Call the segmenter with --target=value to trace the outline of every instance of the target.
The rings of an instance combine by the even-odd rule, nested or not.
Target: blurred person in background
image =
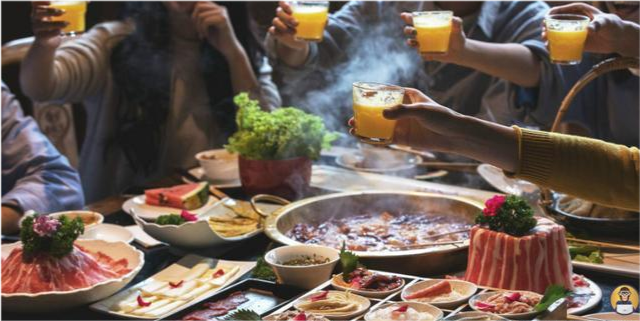
[[[84,205],[84,198],[78,173],[70,165],[67,159],[61,155],[58,151],[40,130],[36,123],[31,117],[25,116],[18,101],[2,81],[2,234],[12,234],[18,232],[18,223],[25,211],[33,210],[39,213],[48,213],[60,211],[81,209]]]
[[[22,64],[21,85],[27,95],[35,101],[83,102],[87,113],[87,133],[80,156],[80,172],[87,200],[92,201],[121,192],[132,185],[143,185],[149,181],[169,174],[176,168],[188,168],[196,165],[194,154],[203,150],[222,146],[234,129],[235,106],[232,101],[234,94],[248,91],[266,110],[280,106],[279,95],[270,75],[271,71],[247,13],[246,3],[177,2],[127,2],[122,21],[100,23],[81,36],[61,44],[60,30],[67,23],[51,21],[50,17],[59,16],[62,12],[43,3],[34,3],[32,17],[35,40]]]
[[[497,166],[514,176],[562,193],[566,193],[605,206],[637,212],[640,208],[638,195],[640,191],[640,154],[638,148],[621,145],[588,138],[521,128],[517,126],[508,127],[461,114],[439,104],[416,89],[406,88],[404,104],[384,110],[384,118],[399,120],[394,132],[394,142],[420,148],[462,155]],[[640,25],[636,23],[627,23],[618,18],[597,15],[595,8],[581,4],[554,9],[563,12],[576,12],[580,10],[592,18],[585,46],[586,51],[607,54],[617,54],[623,57],[638,57],[640,45]],[[409,129],[403,124],[410,120],[419,122],[419,126]],[[355,125],[351,119],[350,126]],[[628,108],[639,108],[635,105]]]
[[[628,146],[639,146],[640,111],[639,88],[640,84],[637,70],[618,70],[601,75],[578,93],[563,120],[565,124],[579,125],[584,135]],[[589,35],[586,42],[582,62],[575,66],[564,66],[556,79],[546,79],[541,89],[548,92],[553,104],[559,106],[571,87],[596,64],[606,59],[617,56],[638,57],[637,33],[640,3],[636,1],[595,2],[596,7],[581,3],[576,3],[552,8],[549,14],[578,14],[587,16],[592,20],[589,27]],[[618,43],[615,51],[612,46],[614,42]],[[636,34],[632,34],[635,28]]]
[[[555,76],[557,67],[549,63],[547,50],[540,36],[543,20],[549,7],[543,2],[364,2],[352,1],[329,17],[322,42],[313,43],[296,40],[294,36],[297,22],[293,17],[291,8],[286,2],[281,2],[266,40],[267,48],[274,69],[283,75],[284,86],[291,87],[293,92],[317,73],[336,66],[339,61],[364,59],[358,49],[365,42],[370,43],[374,49],[363,53],[378,59],[367,67],[374,70],[384,65],[410,64],[415,73],[404,79],[383,79],[396,84],[410,84],[425,91],[432,97],[459,112],[504,124],[523,123],[536,126],[549,127],[557,107],[546,103],[544,97],[537,97],[537,88],[542,78]],[[393,38],[403,50],[410,51],[405,42],[416,47],[415,30],[412,26],[411,11],[451,10],[455,14],[448,54],[421,57],[416,53],[409,62],[392,58],[385,47],[375,48],[376,44],[383,43],[382,37]],[[360,78],[354,76],[360,81],[382,81],[378,79]],[[372,33],[378,26],[384,26],[381,33]],[[340,77],[340,70],[335,73]],[[545,109],[538,106],[551,107]]]

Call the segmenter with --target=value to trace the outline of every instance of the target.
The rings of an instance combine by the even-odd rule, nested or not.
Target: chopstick
[[[477,166],[480,164],[472,163],[459,163],[437,162],[423,162],[416,165],[421,166],[425,166],[425,167],[441,169],[455,171],[476,172]]]
[[[386,146],[390,149],[400,151],[411,154],[423,157],[425,159],[429,159],[433,160],[437,158],[436,157],[433,153],[426,151],[424,151],[416,150],[408,146],[392,144],[393,145]]]
[[[636,246],[619,244],[613,243],[594,241],[567,237],[566,239],[567,241],[579,243],[592,245],[601,247],[610,248],[617,248],[631,250],[636,251],[640,251],[640,246]]]

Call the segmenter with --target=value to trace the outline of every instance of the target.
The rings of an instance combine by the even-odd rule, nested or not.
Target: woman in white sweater
[[[237,93],[247,91],[266,108],[274,108],[280,105],[280,98],[270,76],[271,69],[264,58],[262,47],[255,37],[245,3],[181,2],[127,2],[123,20],[99,24],[80,37],[62,43],[60,32],[65,23],[51,21],[50,17],[60,15],[62,11],[39,3],[34,3],[32,17],[35,40],[22,65],[21,84],[25,94],[37,101],[83,102],[87,114],[86,135],[81,151],[79,168],[86,197],[89,202],[121,192],[128,186],[139,185],[168,174],[176,167],[184,168],[195,165],[194,154],[203,150],[221,146],[233,131],[235,108],[231,99]]]

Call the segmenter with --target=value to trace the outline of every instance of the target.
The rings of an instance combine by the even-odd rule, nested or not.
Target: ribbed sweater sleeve
[[[639,210],[639,186],[640,177],[639,152],[637,148],[614,144],[588,138],[525,129],[513,126],[518,136],[519,156],[519,163],[517,171],[513,176],[520,178],[556,191],[568,194],[603,205],[635,211]]]

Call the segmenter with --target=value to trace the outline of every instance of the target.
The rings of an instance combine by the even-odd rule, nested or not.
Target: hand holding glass
[[[425,11],[423,12],[412,12],[413,25],[416,30],[416,37],[419,47],[419,52],[422,54],[444,54],[448,52],[450,39],[452,28],[453,11]]]
[[[58,17],[53,17],[51,21],[65,21],[69,23],[62,31],[64,35],[73,36],[77,35],[85,31],[85,15],[87,7],[87,2],[83,1],[51,1],[50,6],[54,8],[64,10],[64,14]]]
[[[292,16],[296,19],[298,23],[295,36],[297,40],[313,41],[318,42],[322,41],[324,29],[328,19],[328,13],[329,1],[295,1],[291,2]]]
[[[353,84],[353,108],[355,124],[355,134],[362,142],[377,145],[387,145],[392,143],[396,120],[392,120],[386,119],[383,115],[383,109],[390,108],[402,104],[404,97],[404,88],[397,86],[367,82],[357,82]]]
[[[590,20],[587,16],[568,14],[558,14],[545,17],[545,23],[551,62],[558,64],[565,64],[570,65],[577,64],[581,62],[584,46],[588,33],[587,28]]]

